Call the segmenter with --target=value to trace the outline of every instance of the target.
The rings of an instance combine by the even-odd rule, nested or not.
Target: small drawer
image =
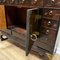
[[[45,34],[41,37],[40,38],[40,42],[46,43],[47,44],[51,46],[54,46],[55,42],[56,36],[57,31],[45,28],[42,29],[42,34]]]
[[[57,21],[47,20],[49,19],[44,19],[42,22],[42,26],[44,26],[52,28],[57,29],[58,25],[58,22]]]
[[[9,4],[18,4],[18,0],[6,0],[6,3]]]
[[[42,7],[43,5],[43,0],[31,0],[30,2],[30,6],[39,7],[37,6]]]
[[[60,0],[46,0],[48,1],[44,0],[44,6],[47,7],[56,7],[56,8],[60,7],[60,2],[59,4]]]
[[[19,4],[25,5],[24,4],[30,5],[28,4],[30,4],[30,0],[19,0]]]
[[[50,29],[42,27],[41,29],[41,33],[47,35],[49,34],[50,30]]]
[[[44,17],[46,17],[52,20],[59,20],[60,15],[60,11],[58,10],[57,10],[45,9],[44,12]]]
[[[53,53],[53,50],[54,48],[45,43],[41,42],[38,41],[40,40],[36,41],[34,44],[36,45],[34,46],[37,46],[38,53],[40,49],[38,48],[41,48],[45,50],[51,52],[49,53]]]

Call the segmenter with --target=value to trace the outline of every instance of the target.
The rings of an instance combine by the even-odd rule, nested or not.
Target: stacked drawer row
[[[53,53],[55,43],[57,34],[58,27],[60,14],[60,11],[58,10],[44,9],[43,15],[43,19],[41,23],[41,33],[45,35],[39,39],[38,40],[35,44],[38,44],[36,45],[44,49],[49,51],[49,52]]]
[[[29,6],[33,7],[34,6],[38,7],[39,6],[40,7],[41,6],[42,8],[43,4],[43,0],[0,0],[1,5],[2,4],[13,5],[17,5],[25,7],[23,6]]]
[[[17,6],[15,5],[17,5],[25,7],[44,7],[42,6],[47,7],[54,7],[59,8],[60,6],[60,0],[47,0],[49,1],[43,0],[0,0],[0,4],[13,5]]]

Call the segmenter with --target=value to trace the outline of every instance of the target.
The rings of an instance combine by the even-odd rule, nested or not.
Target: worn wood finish
[[[23,7],[35,8],[36,7],[42,7],[43,5],[43,0],[23,0],[25,1],[21,0],[13,0],[15,1],[10,0],[6,0],[6,2],[4,2],[1,0],[0,3],[1,4],[12,6]]]
[[[12,29],[12,30],[17,32],[18,33],[13,32],[12,33],[13,36],[20,38],[26,41],[26,54],[27,56],[30,51],[33,45],[34,41],[33,42],[30,38],[32,37],[30,37],[34,32],[38,31],[40,35],[41,36],[41,33],[46,35],[48,36],[44,38],[44,36],[42,37],[45,39],[42,40],[40,36],[40,40],[39,38],[40,41],[37,40],[36,42],[37,42],[36,46],[38,46],[46,50],[48,50],[48,51],[53,53],[54,46],[55,42],[56,33],[58,24],[57,22],[59,21],[58,17],[59,18],[58,16],[57,20],[52,19],[54,16],[55,18],[55,15],[59,10],[58,11],[46,9],[45,10],[41,8],[40,9],[38,8],[31,9],[25,8],[20,8],[8,6],[4,7],[6,8],[6,12],[7,22],[7,26]],[[22,26],[22,29],[26,28],[25,29],[27,34],[24,39],[23,37],[24,36],[17,34],[21,32],[19,29],[20,29]],[[36,17],[37,15],[41,16],[41,20],[40,18],[39,23],[37,22]],[[51,11],[53,11],[53,15],[52,13],[53,16],[49,15],[50,10]],[[48,22],[51,21],[52,23],[50,27],[48,26]],[[53,23],[57,25],[56,27],[54,26],[56,28],[53,28]],[[45,16],[44,14],[47,13],[49,14]],[[47,30],[49,30],[49,32],[47,35]],[[20,28],[18,29],[17,29],[15,28],[18,27]],[[39,41],[40,44],[38,44]],[[24,32],[23,30],[21,31]],[[22,13],[23,12],[25,13]],[[55,38],[52,38],[53,37]]]
[[[7,20],[9,21],[7,22],[10,25],[14,27],[13,25],[17,26],[17,25],[20,25],[20,26],[17,27],[21,27],[21,25],[26,27],[27,26],[27,36],[26,37],[27,39],[26,39],[27,41],[26,41],[26,44],[27,46],[26,46],[26,56],[30,52],[32,45],[33,45],[34,41],[33,41],[30,39],[31,37],[29,36],[34,33],[33,32],[35,32],[36,29],[36,27],[39,28],[39,29],[37,29],[38,30],[40,29],[40,27],[36,26],[37,23],[34,23],[35,21],[34,20],[35,20],[35,16],[34,15],[32,19],[29,19],[31,17],[29,16],[31,14],[32,10],[36,10],[33,8],[33,9],[31,9],[31,12],[28,10],[28,12],[27,12],[27,10],[26,11],[23,11],[24,10],[24,8],[23,9],[18,9],[18,10],[16,10],[8,6],[7,8],[5,7],[6,8],[6,11],[7,13],[6,12]],[[32,7],[37,7],[37,10],[42,7],[44,9],[46,6],[48,9],[49,7],[55,7],[56,8],[56,7],[60,7],[59,5],[57,5],[56,6],[54,5],[55,4],[55,2],[52,3],[52,6],[51,3],[50,4],[51,0],[49,0],[46,2],[46,0],[43,1],[43,0],[40,1],[40,0],[37,0],[37,2],[35,0],[32,0],[32,2],[30,0],[28,1],[28,0],[25,1],[21,3],[19,2],[20,4],[19,5],[20,7],[26,7],[28,5],[28,7],[32,8]],[[41,30],[41,33],[43,31],[42,35],[44,33],[47,33],[48,30],[48,34],[47,35],[49,35],[47,36],[48,37],[43,40],[42,42],[45,43],[47,45],[49,45],[51,47],[49,50],[51,50],[51,48],[53,48],[54,45],[55,44],[56,34],[58,33],[56,32],[58,30],[56,29],[56,31],[55,31],[52,29],[53,27],[51,26],[51,27],[48,27],[48,29],[47,29],[47,25],[46,26],[45,25],[43,26],[44,28],[43,30]],[[51,19],[51,21],[54,20],[55,18],[58,20],[60,19],[57,19],[57,18],[59,18],[59,17],[56,18],[56,16],[55,16],[55,12],[53,12],[54,14],[53,14],[49,17],[48,18],[43,18],[43,19],[48,19],[48,18],[51,18],[49,20]],[[9,0],[8,0],[8,4],[13,5],[15,4],[16,6],[19,4],[17,3],[17,5],[16,5],[16,3],[14,2],[11,4],[11,2],[9,2]],[[28,16],[27,16],[27,20],[28,20],[27,22],[27,25],[26,25],[26,22],[25,19],[26,19],[26,15],[24,14],[29,13],[27,14]],[[29,5],[30,4],[30,2],[34,4]],[[33,31],[32,33],[31,32],[30,30],[32,30]],[[46,46],[43,46],[44,49]],[[12,10],[10,11],[10,8],[11,8]],[[38,11],[38,15],[40,12]],[[21,12],[25,12],[22,14]],[[29,20],[33,20],[33,21],[29,21]],[[56,0],[56,1],[59,1],[59,0]],[[1,26],[4,26],[1,24]],[[31,27],[32,24],[33,26]],[[15,7],[17,9],[17,7]],[[17,13],[17,11],[19,12]],[[21,23],[23,23],[22,25]],[[45,29],[45,31],[43,31]],[[52,33],[54,34],[52,35]],[[43,36],[43,38],[45,37]],[[52,38],[53,36],[54,38]],[[51,42],[51,44],[49,42]],[[51,44],[53,44],[52,46]],[[48,49],[47,47],[46,49]],[[14,1],[17,1],[17,0]],[[7,2],[6,5],[7,5]],[[13,11],[13,14],[12,11]],[[37,12],[34,12],[37,13]],[[40,30],[39,33],[40,33]],[[40,7],[38,8],[38,7]],[[42,15],[44,14],[44,13]],[[25,17],[23,18],[23,17]],[[22,19],[20,20],[20,19]],[[31,22],[33,22],[31,23]],[[17,23],[15,24],[15,23]],[[13,28],[11,27],[11,28]],[[41,28],[41,29],[43,29]],[[28,2],[29,2],[29,3]],[[36,2],[36,3],[35,3]],[[44,3],[43,3],[44,2]],[[48,6],[49,5],[49,6]],[[48,10],[47,10],[48,11]],[[8,11],[8,12],[7,12]],[[42,11],[43,12],[43,11]],[[48,13],[49,13],[49,12]],[[48,16],[48,15],[47,15]],[[54,18],[54,19],[53,18]],[[42,19],[41,19],[42,20]],[[13,20],[13,21],[12,20]],[[11,21],[12,21],[12,22]],[[11,22],[11,23],[10,22]],[[54,23],[54,22],[53,22]],[[46,23],[45,23],[46,24]],[[57,23],[56,23],[57,24]],[[21,24],[21,25],[20,25]],[[31,24],[31,25],[30,25]],[[57,27],[56,27],[57,28]],[[50,31],[49,31],[50,30]],[[45,35],[46,35],[46,34]],[[46,39],[47,39],[47,40]],[[43,45],[43,44],[42,44]],[[41,45],[40,45],[41,46]],[[42,47],[41,48],[42,48]]]
[[[4,5],[0,5],[0,29],[6,29],[6,22],[5,11]]]

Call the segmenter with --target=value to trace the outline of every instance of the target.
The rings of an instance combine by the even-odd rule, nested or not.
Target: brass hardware
[[[19,3],[23,4],[25,1],[26,0],[19,0]]]
[[[37,39],[37,35],[35,34],[33,34],[30,36],[32,41],[36,41]]]
[[[11,0],[10,3],[12,3],[16,0]]]
[[[46,30],[46,34],[48,34],[50,31],[51,30]]]
[[[31,4],[33,4],[37,3],[38,0],[32,0]]]
[[[51,11],[50,10],[49,15],[52,15],[53,11]]]
[[[51,21],[48,21],[47,25],[50,26],[51,25]]]

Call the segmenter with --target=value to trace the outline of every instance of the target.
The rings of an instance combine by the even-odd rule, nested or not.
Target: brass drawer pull
[[[32,41],[36,41],[37,39],[37,35],[35,34],[33,34],[30,36]]]

